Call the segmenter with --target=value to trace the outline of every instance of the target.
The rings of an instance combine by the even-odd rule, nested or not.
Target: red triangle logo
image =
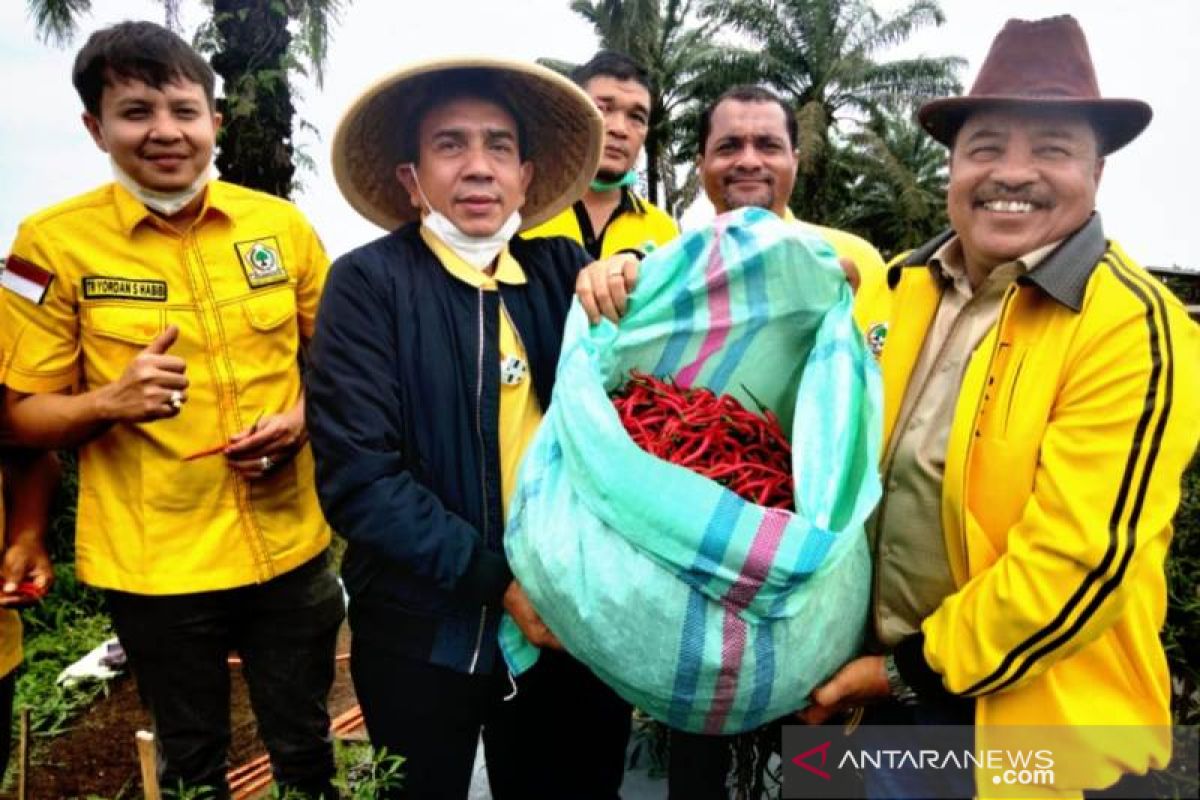
[[[826,780],[831,780],[830,774],[806,761],[809,757],[819,753],[820,757],[820,767],[825,766],[831,741],[827,741],[796,756],[792,759],[792,763]]]

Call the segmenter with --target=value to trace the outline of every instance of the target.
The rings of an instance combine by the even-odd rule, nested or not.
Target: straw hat
[[[523,231],[550,218],[582,196],[598,167],[604,134],[603,120],[590,97],[572,82],[550,70],[534,64],[491,58],[472,57],[429,60],[406,67],[376,81],[351,104],[339,123],[332,145],[333,172],[339,188],[354,209],[372,222],[389,231],[419,218],[419,209],[411,204],[408,193],[395,177],[395,168],[417,145],[403,141],[414,128],[411,117],[454,77],[479,78],[485,87],[492,86],[517,117],[528,159],[534,163],[534,174],[521,210]]]
[[[1137,99],[1102,98],[1085,36],[1077,21],[1069,14],[1035,21],[1010,19],[994,40],[969,95],[931,101],[918,109],[918,120],[931,136],[949,147],[968,114],[983,108],[1057,107],[1082,113],[1090,120],[1099,138],[1101,156],[1113,152],[1136,138],[1150,122],[1152,111],[1149,105]]]

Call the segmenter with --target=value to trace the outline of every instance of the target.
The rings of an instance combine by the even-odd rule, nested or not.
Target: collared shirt
[[[287,411],[301,398],[300,347],[311,335],[329,260],[311,227],[297,209],[286,201],[216,180],[208,185],[202,210],[187,232],[176,231],[116,184],[112,183],[38,213],[22,223],[11,253],[27,275],[50,280],[40,303],[14,291],[0,292],[0,340],[7,355],[0,378],[17,392],[36,393],[94,389],[117,381],[131,360],[169,325],[179,326],[179,338],[169,352],[187,363],[187,401],[177,417],[138,424],[117,423],[79,449],[81,481],[77,525],[77,569],[82,580],[100,587],[150,595],[215,590],[264,581],[314,558],[331,539],[315,496],[312,456],[307,446],[259,480],[245,481],[218,455],[186,461],[185,456],[223,444],[261,415]]]
[[[944,286],[941,299],[928,331],[899,412],[899,422],[884,458],[885,496],[871,524],[876,544],[875,631],[879,643],[886,649],[919,630],[920,622],[956,589],[949,565],[941,520],[941,500],[946,448],[962,380],[971,354],[997,321],[1005,293],[1011,283],[1043,260],[1059,243],[1046,245],[1020,259],[996,266],[974,290],[970,285],[957,236],[945,243],[929,261]]]
[[[598,233],[594,231],[588,211],[581,199],[549,220],[521,234],[525,238],[552,236],[565,236],[579,242],[593,258],[604,258],[626,249],[647,250],[647,242],[657,246],[665,245],[678,235],[678,227],[673,219],[658,207],[639,197],[627,188],[622,188],[619,202],[605,225]]]
[[[788,208],[783,219],[792,222],[807,232],[820,236],[831,246],[838,257],[853,261],[859,273],[860,285],[855,294],[854,317],[873,354],[878,357],[886,338],[888,321],[890,317],[890,291],[887,285],[885,264],[878,250],[864,239],[848,232],[819,225],[798,219]]]
[[[521,461],[542,419],[542,412],[534,391],[526,351],[501,300],[500,306],[499,335],[500,363],[495,366],[501,371],[498,434],[499,439],[503,509],[507,516],[509,502],[516,485]],[[517,285],[526,283],[525,273],[506,245],[498,256],[495,269],[491,275],[474,267],[462,259],[422,225],[419,234],[449,274],[466,284],[485,291],[497,291],[497,283]]]

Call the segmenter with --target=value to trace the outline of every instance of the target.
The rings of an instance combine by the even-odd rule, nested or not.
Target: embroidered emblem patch
[[[271,236],[234,244],[242,267],[251,288],[258,288],[288,281],[288,276],[283,263],[277,239]]]
[[[888,323],[882,322],[870,326],[865,337],[870,352],[878,359],[884,346],[888,331]]]
[[[136,279],[108,276],[90,276],[82,279],[82,291],[85,299],[123,299],[154,302],[165,302],[168,297],[168,289],[166,281]]]
[[[514,355],[509,355],[500,360],[500,379],[502,384],[507,385],[515,385],[519,384],[524,380],[528,373],[528,367],[525,361]]]

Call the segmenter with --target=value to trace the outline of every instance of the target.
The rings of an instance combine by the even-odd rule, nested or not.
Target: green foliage
[[[78,476],[74,454],[64,453],[59,456],[63,464],[63,478],[54,502],[47,545],[55,564],[55,584],[44,602],[23,611],[25,660],[16,685],[15,709],[29,707],[31,732],[52,737],[64,731],[74,716],[89,705],[105,688],[103,684],[88,682],[69,688],[56,685],[56,678],[62,670],[112,635],[100,593],[80,583],[75,577],[73,544]]]
[[[1183,479],[1181,504],[1175,519],[1174,537],[1166,566],[1168,585],[1168,610],[1163,639],[1172,676],[1172,707],[1175,723],[1182,725],[1200,724],[1200,633],[1200,455],[1193,460]]]
[[[333,783],[345,799],[353,800],[373,800],[387,790],[399,788],[403,781],[403,757],[388,753],[386,749],[375,750],[367,743],[338,742],[335,751],[337,773]]]
[[[947,179],[947,151],[906,116],[883,113],[849,135],[833,159],[845,186],[844,196],[840,197],[837,216],[825,222],[858,234],[876,246],[887,261],[901,252],[915,248],[949,225],[945,202]]]

